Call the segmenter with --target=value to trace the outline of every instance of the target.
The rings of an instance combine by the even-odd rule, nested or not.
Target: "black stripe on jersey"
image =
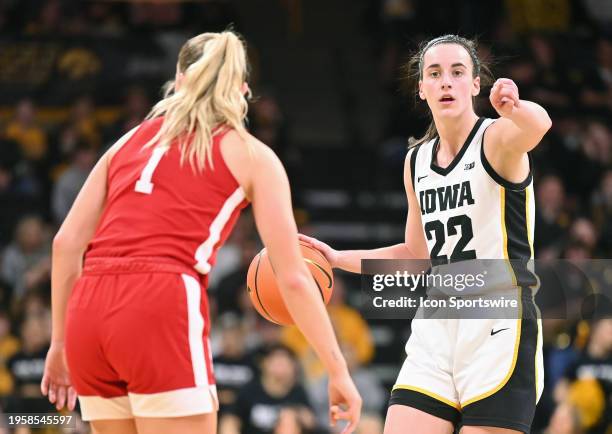
[[[508,181],[500,176],[492,167],[488,161],[485,154],[484,149],[484,137],[485,135],[483,131],[481,142],[481,161],[483,166],[485,170],[489,175],[495,182],[508,190],[523,190],[531,183],[533,176],[533,164],[531,155],[528,152],[529,166],[529,172],[525,180],[519,183],[515,183]],[[491,125],[491,123],[487,128]]]
[[[416,194],[415,181],[415,177],[416,159],[418,151],[421,145],[417,145],[412,149],[410,158],[410,162],[411,178],[413,189]]]
[[[525,189],[520,191],[506,189],[504,196],[504,219],[506,228],[507,240],[507,255],[515,274],[518,286],[523,287],[537,285],[537,280],[527,267],[527,263],[531,258],[531,249],[529,238],[527,219],[527,192]]]
[[[433,171],[441,175],[445,176],[449,174],[459,162],[462,158],[477,132],[485,119],[484,117],[480,117],[475,124],[470,132],[463,145],[459,152],[451,162],[446,168],[441,168],[435,164],[436,157],[436,153],[439,145],[439,137],[436,138],[434,143],[432,147],[432,153],[430,167]]]

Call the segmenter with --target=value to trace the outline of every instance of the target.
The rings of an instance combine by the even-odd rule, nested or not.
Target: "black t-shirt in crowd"
[[[229,407],[234,404],[241,388],[252,381],[258,373],[251,357],[245,356],[238,358],[231,358],[223,356],[218,356],[213,359],[213,363],[217,388],[220,404],[219,414],[221,415],[226,412]]]
[[[38,393],[44,372],[45,359],[48,349],[47,346],[41,350],[33,353],[18,352],[8,360],[7,365],[8,369],[14,380],[15,388],[15,392],[7,404],[6,412],[43,413],[55,412],[54,406],[49,402],[47,398]],[[30,391],[27,395],[23,396],[24,387],[27,387]],[[31,393],[36,390],[36,394]]]
[[[272,433],[278,419],[280,412],[283,408],[294,407],[304,407],[311,408],[305,391],[302,386],[296,385],[290,390],[286,396],[280,397],[272,397],[265,390],[259,377],[242,388],[239,392],[236,403],[227,411],[241,419],[241,432],[252,434],[263,434]]]
[[[40,385],[44,372],[45,359],[48,348],[46,347],[41,350],[34,353],[28,354],[22,352],[18,352],[10,358],[7,364],[9,370],[15,382],[16,389],[25,385]]]

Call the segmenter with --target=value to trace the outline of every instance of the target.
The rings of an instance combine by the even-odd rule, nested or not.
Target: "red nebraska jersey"
[[[89,246],[85,257],[158,257],[162,259],[173,259],[196,269],[199,273],[206,275],[214,264],[217,252],[229,235],[241,211],[247,204],[244,192],[224,162],[220,148],[221,139],[228,129],[222,131],[213,136],[212,151],[213,168],[208,165],[201,171],[192,168],[188,161],[180,164],[181,152],[174,143],[166,153],[154,147],[142,148],[158,131],[164,118],[157,118],[143,122],[137,130],[113,157],[108,171],[106,207],[94,237]]]

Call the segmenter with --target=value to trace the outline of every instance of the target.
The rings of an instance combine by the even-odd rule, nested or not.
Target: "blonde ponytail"
[[[248,105],[241,88],[247,77],[247,63],[245,46],[239,37],[231,31],[225,31],[221,33],[203,33],[186,42],[179,52],[178,71],[185,74],[177,90],[173,81],[166,84],[164,98],[156,104],[148,115],[147,119],[164,116],[163,124],[158,132],[145,146],[155,146],[167,149],[173,141],[177,140],[181,155],[181,164],[187,159],[192,167],[203,170],[207,162],[212,166],[212,155],[211,151],[213,130],[218,126],[225,125],[235,130],[246,138],[246,130],[244,126]]]

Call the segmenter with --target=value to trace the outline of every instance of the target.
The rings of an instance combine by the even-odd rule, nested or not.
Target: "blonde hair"
[[[246,137],[244,122],[248,110],[247,98],[250,94],[244,95],[241,89],[247,78],[248,68],[245,46],[239,36],[229,30],[219,33],[203,33],[188,40],[180,50],[177,64],[178,72],[184,74],[179,87],[175,90],[175,81],[170,81],[165,86],[164,98],[155,105],[147,116],[147,119],[164,116],[163,124],[158,132],[145,146],[168,148],[174,140],[178,140],[178,145],[181,152],[181,165],[187,159],[193,168],[204,169],[206,162],[212,166],[212,134],[216,126],[225,125],[237,131],[241,136]]]

